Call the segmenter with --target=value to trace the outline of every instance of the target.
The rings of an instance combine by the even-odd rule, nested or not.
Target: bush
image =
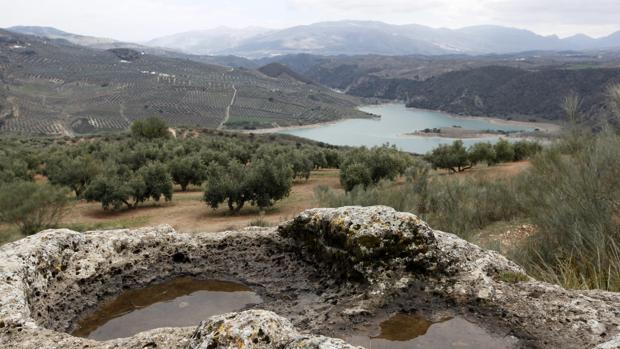
[[[386,179],[393,180],[399,175],[403,174],[408,164],[411,160],[411,156],[399,151],[393,147],[384,146],[368,149],[364,147],[356,149],[347,153],[340,165],[340,178],[341,184],[346,191],[350,191],[356,186],[361,185],[365,187],[371,184],[375,184],[382,180]]]
[[[495,160],[497,163],[510,162],[514,161],[515,157],[515,151],[513,145],[508,141],[502,138],[497,141],[494,146]]]
[[[69,206],[70,199],[67,197],[68,191],[62,188],[48,184],[39,184],[31,182],[13,182],[15,183],[0,185],[0,221],[6,223],[17,225],[23,234],[30,235],[47,228],[55,227],[66,212]]]
[[[485,163],[489,165],[496,163],[496,155],[494,147],[490,143],[486,142],[480,142],[471,146],[468,151],[468,156],[470,163],[475,164],[481,163]]]
[[[582,144],[580,151],[567,154],[561,146],[550,148],[534,158],[532,170],[522,178],[520,194],[524,207],[528,208],[528,215],[537,228],[537,233],[531,239],[529,249],[516,256],[532,270],[549,281],[558,281],[567,286],[583,288],[600,288],[620,291],[620,251],[618,244],[620,237],[617,221],[620,214],[620,154],[620,137],[610,132],[605,132]]]
[[[542,151],[542,145],[536,142],[522,141],[514,142],[513,146],[514,152],[514,161],[519,161],[523,160],[528,159]]]
[[[466,238],[471,237],[476,232],[494,222],[505,220],[510,220],[523,214],[523,210],[515,194],[515,184],[509,180],[499,181],[483,178],[469,178],[463,179],[451,177],[435,178],[429,181],[428,170],[424,170],[423,164],[418,167],[411,167],[407,172],[412,174],[405,185],[397,185],[390,181],[384,181],[368,187],[358,186],[348,192],[338,193],[326,187],[320,187],[316,189],[315,194],[321,206],[334,207],[353,205],[369,206],[374,205],[386,205],[402,211],[415,213],[428,222],[433,228],[451,232]]]
[[[157,117],[149,117],[147,118],[133,121],[131,125],[131,133],[134,137],[141,138],[151,139],[160,138],[166,138],[170,137],[169,127],[167,123],[164,119]]]

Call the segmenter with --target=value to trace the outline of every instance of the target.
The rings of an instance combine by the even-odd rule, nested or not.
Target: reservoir
[[[290,128],[279,132],[336,145],[353,146],[377,146],[388,143],[396,146],[401,150],[418,153],[425,153],[441,144],[453,143],[454,139],[442,137],[433,137],[404,135],[419,130],[455,126],[459,126],[464,129],[477,130],[528,131],[533,129],[525,126],[503,123],[496,123],[480,118],[455,117],[444,112],[408,108],[403,104],[391,103],[378,105],[362,106],[360,110],[381,116],[381,118],[369,119],[349,119],[308,128]],[[463,140],[466,145],[484,141],[495,142],[499,137],[471,138]]]

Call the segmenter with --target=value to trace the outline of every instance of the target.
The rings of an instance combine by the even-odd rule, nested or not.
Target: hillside
[[[291,69],[284,65],[279,63],[270,63],[258,69],[259,71],[268,76],[275,78],[287,78],[296,80],[302,82],[307,83],[311,83],[311,81],[305,77],[297,73]]]
[[[477,68],[451,72],[422,81],[417,81],[402,79],[391,79],[369,78],[348,92],[359,96],[406,100],[410,107],[439,110],[465,115],[488,116],[523,119],[536,118],[551,120],[558,120],[563,118],[562,102],[564,97],[575,91],[583,98],[582,110],[589,118],[599,118],[604,116],[607,108],[607,87],[620,82],[620,69],[605,68],[583,69],[546,69],[531,71],[517,68],[496,66]]]
[[[98,50],[75,45],[63,40],[50,40],[0,30],[0,73],[5,85],[0,101],[3,108],[0,112],[0,131],[48,134],[64,134],[87,133],[125,129],[132,120],[153,115],[161,116],[173,125],[209,127],[263,127],[305,124],[348,117],[366,116],[353,108],[358,104],[356,97],[342,96],[320,86],[313,86],[290,79],[272,78],[254,70],[230,68],[174,58],[162,57],[130,49]]]
[[[258,59],[252,62],[261,65],[272,63],[280,63],[309,79],[324,85],[344,91],[351,89],[371,78],[392,79],[402,79],[422,81],[443,74],[454,71],[484,67],[494,65],[518,68],[532,71],[546,69],[620,68],[620,52],[611,50],[607,51],[562,52],[540,51],[499,55],[494,54],[473,56],[469,55],[448,55],[432,56],[418,55],[396,56],[375,55],[337,56],[326,56],[306,54],[296,54]]]

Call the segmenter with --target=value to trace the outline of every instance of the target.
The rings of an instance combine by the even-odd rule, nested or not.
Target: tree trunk
[[[235,213],[239,213],[240,211],[243,207],[245,202],[243,201],[241,201],[235,209]]]

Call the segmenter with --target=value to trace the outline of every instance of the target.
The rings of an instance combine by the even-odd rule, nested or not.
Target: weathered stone
[[[620,334],[620,294],[598,291],[571,291],[526,277],[522,268],[495,252],[486,251],[451,234],[432,230],[415,216],[384,207],[347,208],[309,210],[278,228],[250,228],[236,232],[181,234],[166,226],[150,228],[79,233],[67,230],[50,230],[0,247],[0,348],[172,348],[201,347],[209,337],[224,349],[240,343],[260,349],[268,332],[270,344],[289,342],[283,348],[352,348],[340,340],[313,334],[340,335],[354,328],[356,323],[366,322],[401,311],[442,312],[449,315],[469,314],[482,326],[501,335],[520,337],[519,347],[564,348],[617,348]],[[172,328],[147,331],[131,337],[102,342],[73,337],[69,334],[77,320],[101,303],[125,289],[144,286],[182,275],[204,278],[227,279],[246,283],[266,301],[253,307],[265,310],[221,315],[202,323],[199,328]]]
[[[353,349],[358,348],[347,344],[343,341],[322,336],[301,335],[288,320],[272,312],[261,310],[250,310],[244,312],[219,315],[201,323],[192,336],[187,349],[220,349],[233,348],[256,349],[270,349],[274,348],[289,349]]]

